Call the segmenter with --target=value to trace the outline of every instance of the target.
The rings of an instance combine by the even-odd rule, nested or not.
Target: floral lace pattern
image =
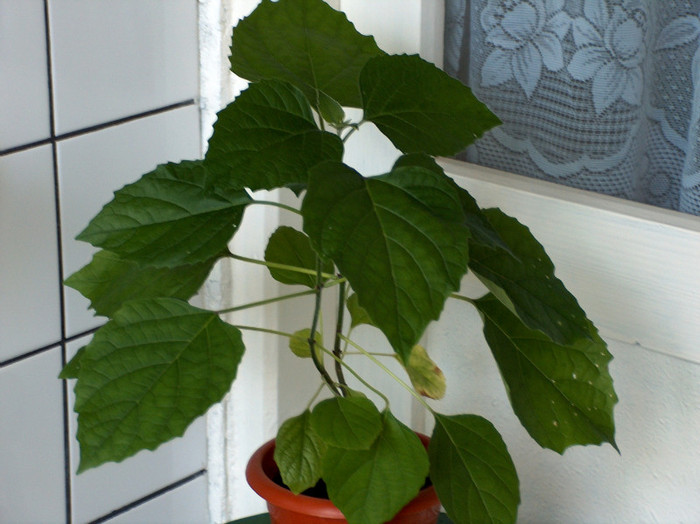
[[[504,123],[466,153],[468,160],[510,171],[700,215],[700,0],[453,0],[446,0],[445,69],[470,85]],[[465,34],[469,42],[462,53]]]

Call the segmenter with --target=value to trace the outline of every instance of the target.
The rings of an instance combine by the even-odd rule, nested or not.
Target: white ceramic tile
[[[198,55],[197,2],[190,0],[79,0],[51,0],[50,16],[57,134],[60,134],[196,97],[198,92]]]
[[[55,348],[0,369],[0,473],[0,521],[14,524],[29,523],[56,523],[65,522],[64,441],[61,383],[57,378],[61,363],[60,348]]]
[[[183,437],[175,439],[152,451],[143,451],[119,463],[107,463],[97,468],[76,475],[79,459],[79,448],[75,436],[78,416],[73,413],[69,423],[71,438],[70,444],[72,481],[72,510],[75,524],[88,522],[104,516],[201,470],[206,467],[206,424],[202,417],[190,426]],[[71,357],[79,348],[89,342],[89,338],[85,337],[68,345],[68,353]],[[71,381],[69,400],[71,407],[74,399],[72,390],[74,381]]]
[[[95,250],[88,244],[73,239],[87,225],[89,221],[112,197],[113,192],[164,162],[198,158],[199,152],[199,129],[198,110],[196,106],[189,106],[62,141],[58,145],[63,250],[65,275],[70,275],[89,262]],[[73,336],[101,324],[102,320],[94,317],[88,309],[89,302],[76,291],[66,288],[66,318],[68,335]]]
[[[50,134],[46,48],[44,5],[43,0],[0,0],[0,94],[0,151],[13,147],[47,138]]]
[[[206,477],[202,476],[174,490],[164,494],[108,521],[111,524],[201,524],[209,521],[207,505],[207,492]]]
[[[52,155],[50,145],[0,157],[0,361],[17,356],[28,351],[57,342],[60,338],[60,317],[59,282]]]

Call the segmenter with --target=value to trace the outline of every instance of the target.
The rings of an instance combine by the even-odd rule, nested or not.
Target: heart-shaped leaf
[[[517,473],[509,453],[499,433],[489,421],[476,415],[461,415],[447,416],[435,413],[435,425],[428,450],[430,458],[430,476],[441,502],[450,518],[455,522],[462,524],[487,522],[492,523],[502,523],[515,522],[520,499]]]
[[[189,424],[222,399],[234,379],[244,348],[239,330],[225,323],[214,313],[196,308],[180,300],[168,298],[128,301],[114,314],[114,318],[98,330],[81,355],[75,388],[75,410],[78,414],[78,438],[81,452],[80,471],[111,461],[120,461],[143,449],[153,450],[161,444],[184,433]]]
[[[263,81],[252,85],[218,114],[204,163],[215,176],[215,183],[220,186],[235,189],[248,188],[252,190],[290,187],[297,192],[306,185],[308,169],[324,160],[340,160],[343,153],[342,141],[336,135],[318,130],[308,102],[300,90],[288,83],[276,81]]]
[[[383,53],[377,46],[373,37],[361,35],[343,13],[334,10],[321,0],[283,0],[276,2],[265,0],[251,15],[239,22],[233,32],[231,52],[231,68],[234,73],[249,80],[273,79],[282,80],[293,84],[302,90],[316,108],[321,92],[345,106],[360,107],[361,98],[358,85],[360,72],[367,60]]]
[[[398,149],[405,153],[422,152],[432,155],[454,155],[472,143],[486,131],[502,122],[473,95],[470,89],[435,66],[415,55],[387,55],[373,58],[367,62],[361,74],[360,81],[365,119],[374,123],[383,134],[387,136]]]
[[[216,259],[207,260],[196,264],[171,268],[158,268],[143,266],[130,260],[126,260],[114,253],[102,250],[96,253],[90,263],[66,279],[64,284],[77,290],[91,301],[91,306],[98,315],[111,316],[127,300],[142,298],[169,297],[187,300],[197,292],[209,274]]]
[[[315,432],[311,424],[311,412],[307,410],[300,415],[287,419],[280,428],[277,434],[274,455],[274,459],[279,468],[283,481],[293,493],[298,494],[315,485],[321,477],[322,469],[322,459],[326,449],[326,445]]]
[[[426,451],[416,434],[396,419],[388,410],[383,415],[383,426],[380,434],[369,450],[352,450],[330,447],[323,460],[323,477],[328,489],[329,498],[343,513],[350,524],[380,524],[388,521],[417,494],[425,481],[429,467]]]
[[[313,250],[309,238],[303,233],[287,226],[281,226],[270,237],[265,253],[265,261],[306,269],[315,273],[317,256]],[[269,270],[272,277],[279,282],[292,285],[297,284],[306,286],[313,289],[316,285],[316,275],[270,267]],[[326,260],[321,270],[327,274],[333,274],[333,263]]]
[[[470,243],[470,259],[469,266],[494,294],[500,300],[529,327],[543,332],[556,342],[564,344],[592,336],[587,328],[589,321],[575,298],[554,274],[554,266],[544,249],[527,227],[496,208],[483,211],[490,223],[507,245],[510,252],[492,244],[485,244],[480,240],[473,239]]]
[[[107,250],[112,251],[124,258],[155,267],[176,267],[204,262],[222,254],[240,222],[245,208],[250,201],[250,197],[244,191],[224,193],[215,191],[210,185],[209,173],[200,161],[186,161],[179,164],[165,164],[146,174],[139,180],[115,192],[114,199],[105,206],[77,238]]]
[[[304,358],[311,358],[310,335],[311,331],[310,328],[305,328],[294,332],[288,343],[290,349],[297,357]],[[316,330],[314,337],[315,342],[314,347],[319,362],[322,358],[323,354],[321,347],[323,344],[322,335]]]
[[[352,396],[347,398],[336,397],[322,401],[313,408],[311,419],[312,427],[327,445],[348,449],[368,449],[376,439],[382,428],[381,416],[373,402],[363,397]]]
[[[497,362],[508,392],[514,411],[527,431],[539,445],[561,453],[569,446],[579,444],[597,444],[608,442],[615,446],[613,412],[617,399],[607,364],[613,358],[591,324],[591,338],[581,339],[566,346],[555,343],[541,332],[528,328],[490,293],[475,302],[484,319],[484,334]]]
[[[303,204],[304,228],[318,252],[332,259],[340,271],[348,280],[359,299],[359,303],[368,313],[376,326],[382,330],[397,353],[405,361],[430,321],[438,318],[447,297],[460,286],[461,278],[466,271],[468,256],[468,231],[464,226],[460,201],[450,179],[420,167],[401,168],[379,177],[365,178],[344,164],[324,163],[311,171],[309,188]]]

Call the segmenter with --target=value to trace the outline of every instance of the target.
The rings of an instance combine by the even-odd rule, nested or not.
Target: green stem
[[[293,334],[275,330],[253,326],[239,325],[232,326],[240,330],[244,330],[260,332],[272,334],[285,337],[290,338],[294,336]]]
[[[298,215],[301,215],[301,211],[291,206],[283,204],[279,202],[262,200],[253,200],[250,204],[256,204],[272,206],[287,210]]]
[[[265,266],[269,268],[284,270],[316,276],[317,272],[316,270],[272,262],[265,261],[242,256],[233,253],[229,253],[228,256],[234,259],[253,264]],[[322,273],[323,278],[328,279],[334,279],[336,276],[328,273]]]
[[[342,338],[361,353],[368,358],[384,371],[419,401],[426,409],[432,413],[434,413],[434,411],[426,401],[410,386],[393,373],[393,372],[370,353],[353,341],[341,335]]]
[[[476,305],[475,300],[469,297],[455,293],[450,294],[450,298],[452,298],[463,301],[467,302],[475,306]]]
[[[388,410],[390,404],[389,399],[380,391],[374,387],[361,377],[353,368],[340,358],[338,357],[332,352],[322,346],[318,346],[325,352],[335,359],[336,363],[344,367],[359,381],[366,387],[373,392],[383,399]],[[346,393],[348,388],[347,384],[341,384],[341,386]]]
[[[347,385],[343,374],[342,359],[341,339],[343,327],[343,321],[345,306],[346,283],[342,282],[338,291],[339,298],[338,303],[337,317],[333,353],[335,360],[335,373],[344,395],[347,396],[346,390],[344,389]]]
[[[323,389],[326,385],[325,381],[322,381],[314,395],[311,398],[307,404],[306,409],[306,411],[310,410],[311,406],[318,396]]]
[[[315,292],[313,289],[285,295],[263,300],[249,303],[216,311],[216,314],[224,314],[255,307],[262,306],[277,302],[299,297],[311,295]]]
[[[332,379],[325,368],[322,361],[318,357],[315,350],[316,342],[315,335],[318,324],[321,307],[322,289],[323,291],[322,263],[319,257],[317,257],[317,263],[316,286],[314,292],[316,296],[313,318],[308,341],[313,362],[316,368],[324,380],[335,396],[341,396],[340,392],[334,384]]]

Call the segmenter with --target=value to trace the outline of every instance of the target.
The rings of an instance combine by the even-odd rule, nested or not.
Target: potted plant
[[[261,302],[314,296],[306,324],[294,333],[279,333],[269,326],[257,326],[288,338],[290,348],[317,370],[328,399],[310,400],[309,409],[283,423],[277,436],[274,458],[284,483],[296,494],[324,480],[330,499],[351,523],[387,522],[418,493],[428,477],[448,515],[456,522],[515,521],[519,502],[518,475],[502,439],[490,421],[476,414],[446,415],[424,397],[439,398],[444,392],[444,377],[419,342],[428,324],[439,318],[446,299],[465,300],[481,313],[485,337],[497,362],[515,414],[537,444],[561,453],[570,445],[614,443],[613,407],[617,400],[607,366],[612,357],[591,321],[555,274],[551,261],[527,228],[498,209],[480,209],[471,195],[446,175],[434,157],[456,154],[500,121],[465,86],[417,56],[389,55],[321,0],[266,0],[233,30],[231,70],[252,83],[220,113],[204,159],[162,165],[118,191],[77,238],[101,248],[90,262],[65,282],[86,296],[96,313],[109,319],[65,367],[60,377],[74,379],[82,471],[108,461],[120,461],[143,449],[153,449],[180,434],[229,390],[244,351],[240,328],[219,318],[227,311],[206,311],[188,303],[219,258],[232,257],[266,265],[272,278],[298,288]],[[358,344],[348,332],[361,323],[376,327],[385,336],[409,378],[392,375],[434,415],[434,427],[428,447],[390,412],[380,384],[370,384],[344,359],[348,353],[359,353],[386,369],[380,358]],[[270,237],[264,260],[247,260],[227,248],[247,208],[256,205],[279,205],[303,218],[303,231],[283,225]],[[373,123],[402,153],[388,173],[360,173],[343,163],[344,142],[366,123]],[[287,188],[299,198],[299,208],[256,200],[254,191]],[[322,301],[336,303],[335,334],[327,343],[318,331]],[[473,272],[490,291],[482,297],[467,297],[458,293],[465,273]],[[361,121],[348,120],[344,107],[361,108]],[[350,388],[346,377],[352,375],[363,387]]]

